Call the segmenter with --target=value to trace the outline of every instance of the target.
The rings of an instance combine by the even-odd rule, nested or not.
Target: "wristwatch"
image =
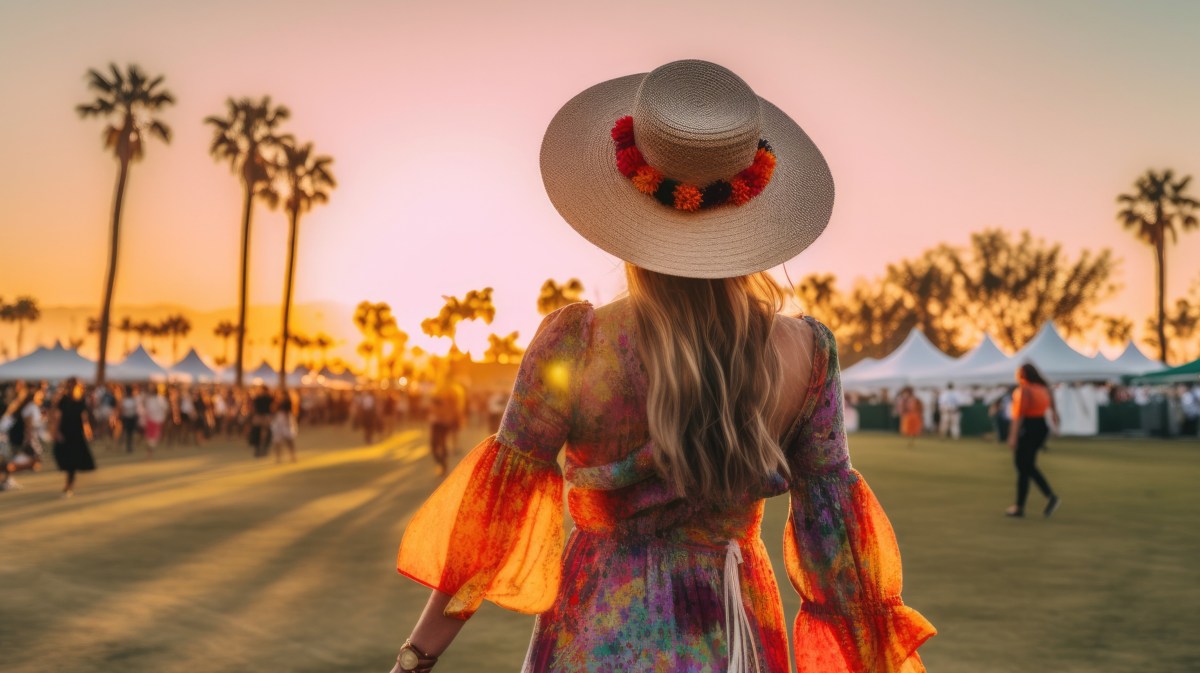
[[[429,673],[437,662],[438,658],[426,654],[413,645],[410,638],[403,645],[397,658],[400,670],[406,673]]]

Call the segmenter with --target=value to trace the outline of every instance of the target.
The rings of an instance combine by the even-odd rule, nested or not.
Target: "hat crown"
[[[647,163],[671,178],[699,186],[734,176],[753,162],[761,135],[762,121],[759,98],[747,84],[734,73],[716,64],[695,60],[671,62],[648,73],[642,81],[635,98],[632,112],[635,141]]]

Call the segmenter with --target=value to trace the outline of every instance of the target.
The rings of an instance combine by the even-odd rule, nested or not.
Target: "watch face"
[[[400,652],[399,661],[401,668],[406,671],[415,670],[419,663],[419,658],[416,652],[411,649],[405,648]]]

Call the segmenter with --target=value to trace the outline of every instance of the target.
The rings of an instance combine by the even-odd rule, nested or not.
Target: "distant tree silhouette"
[[[422,331],[427,335],[438,338],[445,337],[451,339],[450,356],[456,356],[460,353],[456,341],[458,323],[464,320],[481,320],[486,324],[490,324],[494,317],[493,288],[487,287],[480,290],[471,290],[461,299],[451,296],[443,296],[445,303],[436,316],[423,320],[421,324]]]
[[[1164,329],[1168,342],[1168,355],[1174,362],[1186,362],[1196,358],[1200,353],[1197,349],[1200,333],[1200,279],[1197,279],[1186,296],[1178,298],[1172,307],[1166,311]],[[1158,324],[1153,316],[1146,320],[1146,330],[1151,333],[1147,340],[1151,347],[1159,349],[1156,330]]]
[[[506,364],[519,360],[524,351],[516,343],[519,333],[515,331],[506,336],[500,336],[496,334],[488,335],[488,346],[483,355],[484,362],[492,362]]]
[[[223,345],[222,361],[226,363],[229,361],[228,350],[228,342],[230,337],[234,336],[237,332],[237,326],[231,321],[226,320],[218,322],[213,331],[214,335],[222,339]]]
[[[802,278],[794,290],[797,302],[804,314],[809,315],[826,325],[836,332],[844,321],[845,299],[837,289],[835,274],[811,274]]]
[[[327,203],[330,190],[336,187],[336,182],[329,168],[332,161],[331,157],[314,155],[312,151],[312,144],[297,145],[289,139],[280,144],[283,151],[281,173],[288,190],[284,206],[289,219],[288,253],[282,314],[282,336],[279,378],[280,389],[286,387],[287,358],[290,329],[289,319],[291,311],[299,219],[301,215],[309,211],[314,204]]]
[[[118,331],[122,332],[124,338],[123,343],[123,351],[125,357],[130,353],[130,345],[129,343],[130,333],[136,331],[136,323],[128,316],[123,316],[117,327]]]
[[[166,317],[161,323],[161,329],[163,333],[171,338],[172,358],[172,363],[178,362],[178,340],[185,337],[191,332],[192,324],[183,314],[174,314]]]
[[[552,279],[547,279],[541,288],[537,303],[537,311],[544,316],[564,306],[581,301],[584,290],[582,282],[576,278],[571,278],[561,286]]]
[[[1168,235],[1172,243],[1177,242],[1179,231],[1193,229],[1199,225],[1196,212],[1200,205],[1188,192],[1191,175],[1176,179],[1171,169],[1160,172],[1148,170],[1135,181],[1133,193],[1118,195],[1117,202],[1121,205],[1116,218],[1125,228],[1133,230],[1136,237],[1155,248],[1156,304],[1155,332],[1160,362],[1167,363],[1169,347],[1166,332],[1166,248]]]
[[[1131,340],[1133,333],[1133,322],[1124,316],[1109,316],[1102,319],[1102,325],[1105,337],[1108,342],[1114,345],[1123,346]]]
[[[41,312],[37,300],[29,296],[17,297],[13,304],[4,305],[0,310],[0,318],[7,322],[13,322],[17,324],[16,347],[16,357],[20,357],[23,353],[23,337],[25,324],[35,322],[41,318]]]
[[[291,115],[285,106],[273,106],[268,96],[257,101],[246,98],[226,100],[226,117],[208,116],[203,122],[212,126],[214,135],[209,152],[218,161],[228,161],[234,174],[239,177],[244,192],[238,314],[236,340],[235,385],[242,387],[244,373],[250,232],[254,202],[258,199],[272,209],[278,204],[279,196],[273,185],[281,144],[291,138],[278,132],[278,126]]]
[[[108,262],[101,308],[96,381],[98,385],[104,384],[106,377],[108,340],[112,301],[118,262],[120,226],[122,210],[130,164],[143,158],[146,136],[155,136],[169,144],[172,130],[153,115],[175,102],[173,95],[161,88],[164,76],[149,78],[135,65],[129,65],[123,73],[114,63],[109,65],[110,76],[94,69],[88,70],[88,88],[97,95],[93,102],[75,106],[80,117],[102,117],[110,120],[102,135],[105,150],[111,150],[119,166],[111,221]]]
[[[365,362],[364,375],[371,379],[370,367],[372,356],[377,360],[376,378],[381,377],[383,368],[383,342],[392,334],[392,330],[398,329],[390,305],[385,302],[374,303],[367,301],[362,301],[357,305],[353,318],[355,324],[364,336],[364,340],[357,350],[358,354],[364,357]]]
[[[321,354],[321,368],[328,366],[328,350],[334,343],[332,337],[322,332],[317,334],[313,341],[313,345]]]

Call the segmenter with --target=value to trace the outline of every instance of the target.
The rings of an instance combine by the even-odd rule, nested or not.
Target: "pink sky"
[[[1071,249],[1112,247],[1122,259],[1123,292],[1108,308],[1143,323],[1153,304],[1152,253],[1114,223],[1114,199],[1148,166],[1200,173],[1200,93],[1193,84],[1199,4],[1162,2],[848,3],[782,2],[439,2],[83,2],[16,0],[0,4],[0,83],[6,93],[0,142],[8,159],[0,164],[0,297],[31,293],[46,305],[99,303],[115,165],[101,150],[99,122],[78,120],[72,106],[86,99],[84,71],[116,60],[162,75],[180,102],[163,115],[176,134],[171,146],[151,145],[146,161],[134,167],[127,199],[117,305],[175,302],[208,308],[236,305],[240,194],[233,175],[208,157],[205,115],[221,113],[225,97],[269,94],[294,112],[288,130],[334,157],[339,189],[302,223],[296,300],[391,301],[402,327],[411,332],[441,305],[440,295],[495,286],[498,318],[490,328],[465,328],[468,346],[489,331],[533,333],[536,291],[546,278],[581,277],[592,300],[607,300],[622,288],[622,268],[563,224],[543,194],[537,165],[541,134],[560,104],[593,83],[687,57],[721,62],[794,117],[827,155],[839,191],[832,221],[820,242],[787,265],[793,279],[812,271],[835,272],[844,283],[943,241],[958,245],[983,227],[1028,228]],[[280,301],[287,230],[283,214],[259,210],[254,221],[252,302]],[[1199,276],[1200,232],[1170,250],[1169,296],[1181,295]]]

